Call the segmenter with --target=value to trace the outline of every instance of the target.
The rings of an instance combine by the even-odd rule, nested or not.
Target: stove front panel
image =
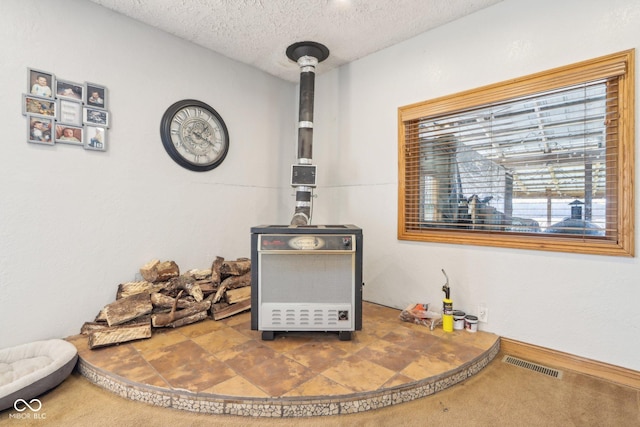
[[[362,279],[362,242],[361,231],[353,226],[318,230],[312,227],[289,229],[285,232],[279,227],[252,229],[252,319],[252,329],[267,331],[352,331],[361,329]]]

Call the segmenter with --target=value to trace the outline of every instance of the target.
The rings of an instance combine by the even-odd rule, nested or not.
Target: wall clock
[[[201,172],[214,169],[222,163],[227,154],[229,147],[229,136],[227,128],[222,118],[212,107],[201,101],[189,99],[176,102],[166,110],[161,120],[160,131],[163,146],[171,158],[181,166],[190,170]]]

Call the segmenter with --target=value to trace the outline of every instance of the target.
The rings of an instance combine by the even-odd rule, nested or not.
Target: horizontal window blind
[[[629,152],[628,128],[621,126],[620,116],[629,117],[627,95],[629,89],[628,58],[622,60],[590,61],[581,72],[570,73],[567,68],[547,74],[548,84],[540,76],[520,80],[524,89],[510,81],[506,93],[497,85],[491,87],[497,94],[483,93],[480,98],[491,101],[469,106],[468,99],[437,100],[433,115],[425,105],[415,105],[400,110],[400,167],[399,234],[444,232],[454,234],[510,235],[547,238],[556,237],[566,240],[615,242],[616,246],[627,237],[621,236],[621,216],[633,206],[628,200],[621,204],[622,184],[631,184],[621,171],[621,153]],[[559,88],[557,83],[560,74],[560,81],[572,83]],[[537,85],[546,89],[532,92]]]

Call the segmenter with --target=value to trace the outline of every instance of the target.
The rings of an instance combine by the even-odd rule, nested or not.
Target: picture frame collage
[[[88,150],[106,151],[107,143],[107,131],[110,125],[110,114],[107,108],[108,95],[106,86],[88,82],[81,83],[57,78],[53,73],[35,69],[28,68],[27,90],[22,97],[22,113],[27,119],[27,142],[37,144],[53,145],[57,143],[81,146]]]

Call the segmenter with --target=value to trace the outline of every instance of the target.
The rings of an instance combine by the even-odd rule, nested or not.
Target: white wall
[[[249,227],[263,223],[287,223],[293,210],[292,190],[287,186],[289,165],[295,158],[296,87],[82,0],[2,0],[0,18],[0,77],[0,114],[4,138],[0,167],[0,347],[37,339],[72,335],[114,297],[117,284],[133,279],[139,267],[152,258],[173,259],[184,269],[206,267],[217,254],[229,258],[249,255]],[[472,312],[479,301],[488,304],[490,321],[480,328],[515,339],[640,371],[639,325],[640,267],[637,259],[397,241],[397,107],[631,48],[640,44],[640,5],[634,0],[507,1],[316,78],[314,160],[320,169],[314,223],[354,223],[365,230],[365,299],[401,309],[414,301],[440,305],[443,267],[450,277],[455,307]],[[20,113],[21,94],[26,91],[26,67],[48,70],[67,80],[100,82],[109,88],[112,119],[109,150],[103,154],[69,146],[44,147],[26,143],[26,121]],[[231,151],[218,169],[199,175],[176,166],[162,148],[158,133],[160,116],[173,101],[192,97],[209,103],[221,113],[231,132]]]
[[[140,266],[152,259],[175,260],[183,271],[194,268],[208,268],[217,255],[230,259],[250,256],[250,227],[265,222],[278,222],[290,206],[281,207],[279,195],[287,184],[288,166],[291,162],[296,135],[295,85],[281,80],[124,17],[85,0],[2,0],[0,7],[0,77],[0,120],[3,138],[0,160],[0,348],[37,339],[67,336],[78,333],[84,321],[91,321],[104,305],[114,300],[118,284],[133,280]],[[53,147],[27,143],[27,121],[21,114],[22,93],[27,92],[27,67],[48,71],[66,80],[104,84],[108,89],[112,125],[108,132],[108,152],[90,152],[80,147],[60,144]],[[181,168],[168,157],[159,138],[160,117],[173,102],[189,98],[199,99],[213,106],[223,116],[230,133],[230,150],[222,165],[210,172],[198,173]]]
[[[633,369],[640,370],[640,279],[640,264],[637,259],[457,245],[397,241],[397,108],[401,106],[640,46],[640,3],[635,0],[507,0],[485,10],[364,58],[320,77],[316,82],[315,159],[321,169],[331,165],[332,176],[322,175],[316,203],[316,222],[355,223],[363,228],[364,239],[365,299],[399,308],[415,302],[428,302],[441,307],[444,268],[449,276],[455,308],[475,313],[478,302],[489,307],[489,322],[481,325],[482,329],[510,338]]]

